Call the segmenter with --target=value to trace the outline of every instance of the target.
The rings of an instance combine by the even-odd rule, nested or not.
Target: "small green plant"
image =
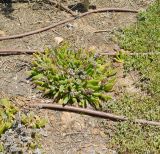
[[[15,136],[15,134],[17,135],[21,135],[16,131],[14,130],[18,128],[14,128],[17,127],[17,122],[20,123],[27,128],[26,129],[27,130],[30,132],[31,129],[37,128],[41,128],[45,126],[47,122],[45,119],[38,116],[34,114],[35,113],[31,111],[26,114],[27,113],[21,112],[20,113],[20,109],[13,104],[12,102],[7,99],[0,99],[0,142],[0,153],[6,153],[8,150],[6,146],[5,145],[6,142],[7,144],[7,140],[1,140],[1,137],[4,138],[6,137],[3,137],[7,135],[5,133],[8,129],[8,133],[10,130],[14,133],[9,135],[11,135]],[[32,137],[32,142],[30,143],[25,144],[25,147],[23,146],[27,151],[29,150],[33,151],[36,147],[41,148],[39,142],[38,133],[36,132],[32,134],[30,134],[31,139]],[[21,147],[21,146],[23,143],[20,137],[19,139],[12,141],[16,144],[18,142],[19,149],[23,148]],[[17,120],[16,116],[19,116],[18,122]],[[20,130],[25,132],[25,128],[24,129]]]
[[[117,39],[121,47],[122,48],[126,50],[140,52],[148,52],[146,51],[155,52],[153,51],[159,52],[160,50],[160,9],[160,5],[159,0],[156,0],[153,4],[149,6],[147,10],[140,13],[139,13],[137,18],[138,20],[136,24],[132,25],[131,26],[124,29],[123,28],[123,33],[118,34],[119,36]]]
[[[133,78],[134,84],[132,84],[133,88],[138,89],[137,93],[133,93],[124,89],[125,93],[123,93],[123,96],[120,94],[115,101],[112,101],[106,104],[106,108],[112,112],[118,115],[123,115],[131,119],[144,119],[154,121],[159,121],[160,119],[160,69],[160,54],[157,54],[160,50],[160,1],[156,0],[155,2],[151,4],[146,11],[141,12],[138,16],[138,21],[133,25],[127,28],[123,29],[123,33],[121,33],[117,40],[122,48],[130,51],[136,53],[135,55],[130,55],[126,56],[123,60],[124,64],[124,71],[126,76],[132,76]],[[160,127],[145,125],[139,125],[129,121],[127,122],[116,123],[113,128],[114,132],[111,139],[111,147],[115,149],[120,153],[138,154],[145,153],[153,153],[157,154],[160,153]],[[143,52],[151,52],[154,54],[143,54]],[[135,74],[136,76],[131,75]]]
[[[120,153],[125,154],[125,153],[134,154],[142,154],[146,153],[150,154],[152,153],[156,154],[160,153],[160,129],[159,127],[149,126],[143,126],[129,122],[122,122],[124,123],[119,123],[116,125],[114,134],[111,143],[112,141],[112,147],[117,149],[116,150]]]
[[[135,84],[136,87],[140,87],[141,89],[142,90],[146,92],[148,96],[151,96],[151,99],[155,101],[155,102],[159,102],[160,98],[160,62],[160,54],[158,55],[148,55],[130,56],[127,57],[124,66],[126,74],[128,72],[135,71],[135,70],[139,72],[139,82],[138,80]]]
[[[0,99],[0,135],[4,133],[4,132],[12,127],[15,122],[16,119],[15,118],[16,113],[19,111],[18,107],[17,107],[7,99]],[[41,118],[38,116],[33,113],[35,112],[29,112],[27,115],[23,113],[21,115],[20,113],[21,122],[28,127],[36,128],[40,128],[45,126],[47,122],[45,119]]]
[[[2,143],[0,141],[0,152],[4,152],[4,147]]]
[[[115,76],[116,72],[112,68],[111,64],[107,58],[96,53],[83,50],[79,50],[77,51],[71,50],[67,44],[65,44],[56,49],[46,49],[44,53],[37,53],[34,55],[35,59],[33,62],[31,73],[32,80],[36,87],[40,90],[46,95],[52,97],[54,101],[60,103],[64,105],[69,104],[76,104],[82,107],[86,107],[89,104],[98,109],[101,107],[101,101],[107,102],[106,101],[111,98],[107,93],[107,92],[111,91],[115,83]]]
[[[41,128],[45,126],[47,122],[46,119],[41,118],[38,116],[33,113],[35,112],[29,112],[28,114],[24,114],[24,112],[21,116],[21,120],[22,124],[26,125],[27,127],[36,128]]]
[[[0,135],[2,134],[7,130],[12,127],[15,117],[16,112],[17,114],[18,108],[12,104],[9,100],[5,99],[0,99]]]
[[[116,62],[120,63],[124,63],[125,57],[126,59],[126,55],[123,51],[119,51],[116,55],[114,59]]]
[[[128,121],[129,122],[124,122],[116,123],[112,129],[112,137],[109,145],[110,147],[115,149],[120,153],[138,154],[145,153],[160,153],[160,127],[145,125],[141,125]],[[159,121],[160,119],[160,108],[158,100],[157,102],[153,100],[148,96],[141,96],[126,94],[127,95],[123,96],[117,100],[107,103],[107,105],[106,109],[113,113],[117,115],[122,115],[127,117],[132,120],[135,119],[144,119],[154,121]],[[105,126],[108,131],[108,127],[106,124]]]

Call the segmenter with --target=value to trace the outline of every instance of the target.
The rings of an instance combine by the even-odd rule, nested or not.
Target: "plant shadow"
[[[88,9],[87,11],[84,5],[85,4],[80,3],[75,4],[77,5],[70,5],[67,7],[73,11],[77,11],[83,13],[88,11]],[[96,9],[96,6],[95,5],[91,5],[90,4],[89,9]]]
[[[2,13],[5,17],[10,18],[12,20],[13,20],[13,16],[12,18],[11,14],[14,10],[12,6],[12,0],[3,0],[2,3],[4,3],[4,7],[3,5],[1,10],[2,12]]]

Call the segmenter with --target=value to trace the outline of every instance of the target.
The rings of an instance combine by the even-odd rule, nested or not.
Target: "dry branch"
[[[43,32],[56,27],[72,21],[83,17],[94,13],[110,12],[125,12],[138,13],[138,11],[136,10],[125,9],[115,8],[105,8],[101,9],[94,10],[87,12],[83,13],[76,17],[72,17],[68,19],[61,21],[56,24],[52,24],[46,27],[42,28],[32,31],[20,34],[9,36],[0,37],[0,41],[4,40],[15,39],[21,38],[35,34]]]
[[[46,109],[59,110],[72,112],[79,113],[83,113],[89,115],[103,118],[108,119],[115,121],[129,121],[130,119],[126,117],[122,116],[115,115],[110,113],[103,112],[87,109],[81,108],[70,106],[65,106],[54,104],[44,104],[46,103],[39,104],[41,103],[37,104],[39,103],[30,105],[32,107],[37,107],[42,109]],[[142,119],[136,119],[132,121],[139,124],[148,125],[160,126],[160,122],[150,121]]]
[[[36,51],[41,52],[43,53],[43,50],[36,50],[22,49],[0,49],[0,54],[1,56],[6,55],[13,55],[28,54],[32,54],[38,52]],[[143,56],[147,55],[145,56],[150,55],[160,55],[160,52],[149,52],[143,53],[135,52],[137,53],[132,53],[126,52],[128,53],[123,52],[127,55],[130,56]],[[98,54],[104,55],[113,56],[114,56],[118,53],[116,52],[106,51],[108,52],[103,52]]]
[[[3,55],[1,56],[6,55],[13,55],[26,54],[32,54],[36,52],[37,50],[31,50],[27,49],[29,50],[25,49],[0,49],[0,55]],[[38,51],[39,51],[40,50],[38,50]]]

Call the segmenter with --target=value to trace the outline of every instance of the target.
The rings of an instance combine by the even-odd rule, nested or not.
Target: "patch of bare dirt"
[[[101,128],[101,124],[102,120],[92,117],[92,118],[88,116],[76,114],[75,113],[59,112],[55,112],[49,111],[51,112],[43,111],[45,112],[45,116],[49,121],[49,123],[46,128],[47,130],[47,134],[42,141],[43,146],[46,151],[46,153],[51,154],[49,153],[56,154],[63,154],[67,153],[69,154],[88,153],[86,154],[95,153],[115,153],[115,151],[111,150],[106,147],[106,143],[109,142],[110,138],[105,134],[103,128]]]

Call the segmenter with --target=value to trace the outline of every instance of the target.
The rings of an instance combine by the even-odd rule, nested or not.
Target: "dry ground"
[[[56,46],[54,38],[59,36],[70,42],[74,48],[94,48],[98,51],[112,51],[118,47],[113,40],[113,32],[136,21],[136,15],[131,13],[102,13],[100,14],[93,14],[58,27],[42,33],[30,36],[20,39],[1,41],[0,44],[0,49],[8,48],[19,49],[33,49],[40,50],[46,47]],[[70,113],[50,111],[44,111],[40,112],[50,121],[45,130],[47,133],[42,140],[42,144],[47,154],[74,154],[79,153],[88,154],[103,153],[101,154],[110,153],[114,153],[114,151],[106,148],[107,143],[111,139],[104,132],[101,126],[102,120],[96,118]],[[70,17],[70,14],[60,10],[51,5],[44,3],[14,3],[13,6],[14,10],[11,14],[7,15],[4,14],[3,10],[0,11],[0,30],[6,33],[5,35],[19,34],[25,32],[49,25]],[[19,55],[17,56],[6,56],[0,57],[0,95],[4,95],[8,96],[17,97],[21,96],[27,98],[39,97],[35,90],[33,90],[33,86],[27,80],[27,76],[26,72],[29,68],[32,57],[28,55]],[[112,7],[128,8],[140,10],[145,8],[152,1],[150,0],[94,0],[92,2],[97,8]],[[94,33],[99,30],[106,30],[106,32],[98,33]],[[76,2],[68,1],[68,5],[72,5]],[[107,131],[112,137],[111,128]],[[113,123],[108,122],[108,126],[111,126]],[[1,3],[0,7],[3,8]]]

